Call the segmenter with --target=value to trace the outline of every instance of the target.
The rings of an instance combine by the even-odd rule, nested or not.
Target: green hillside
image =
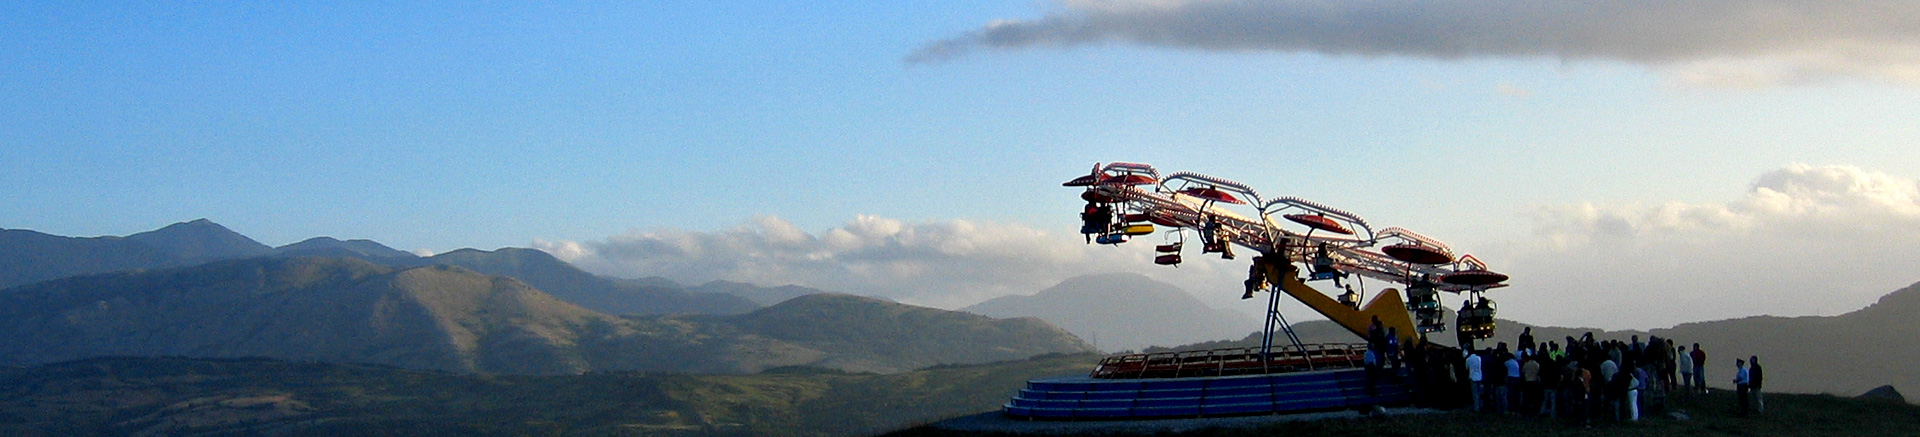
[[[0,364],[29,365],[105,356],[258,357],[360,363],[461,372],[528,374],[576,373],[591,370],[633,370],[708,373],[753,373],[773,367],[808,365],[854,371],[897,372],[938,364],[993,362],[1042,354],[1090,352],[1085,342],[1033,318],[1005,320],[850,296],[815,295],[740,316],[680,315],[614,317],[565,302],[512,277],[490,276],[448,265],[402,268],[384,266],[357,259],[293,257],[229,260],[189,267],[80,276],[0,290],[0,335],[14,340],[0,343]]]
[[[463,249],[436,255],[419,262],[457,266],[485,274],[513,277],[561,299],[601,313],[621,315],[676,314],[682,313],[705,314],[740,314],[759,308],[758,304],[736,295],[682,290],[675,288],[649,286],[606,278],[583,271],[543,251],[520,248],[504,248],[493,251]]]
[[[220,433],[314,435],[376,434],[405,435],[515,435],[538,434],[633,435],[850,435],[899,429],[941,418],[993,410],[1028,378],[1085,372],[1098,357],[1091,355],[1069,355],[981,365],[941,367],[891,375],[861,374],[793,367],[755,375],[709,376],[620,372],[549,376],[469,375],[374,366],[279,361],[260,359],[103,358],[0,371],[0,435],[103,435]]]

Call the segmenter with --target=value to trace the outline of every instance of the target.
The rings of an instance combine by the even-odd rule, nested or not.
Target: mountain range
[[[600,370],[650,370],[707,373],[750,373],[773,367],[809,365],[859,372],[898,372],[926,366],[1016,359],[1039,354],[1088,352],[1091,346],[1039,319],[997,319],[792,286],[764,287],[722,281],[689,288],[658,278],[630,280],[594,276],[539,250],[512,248],[489,251],[462,249],[424,258],[370,241],[320,237],[272,249],[204,218],[126,237],[70,238],[22,230],[0,232],[0,262],[9,286],[0,288],[0,331],[2,364],[29,365],[100,356],[258,357],[376,364],[461,372],[550,374]]]
[[[77,275],[136,269],[181,266],[216,260],[273,254],[273,249],[206,219],[197,219],[123,237],[113,236],[83,238],[59,236],[21,229],[0,229],[0,288]]]
[[[1258,326],[1248,317],[1207,307],[1174,286],[1124,274],[1074,278],[1031,296],[1004,296],[965,309],[1000,320],[794,287],[765,287],[718,281],[689,288],[660,278],[622,279],[594,276],[540,251],[526,249],[460,250],[425,258],[372,242],[321,237],[272,249],[204,218],[123,237],[68,238],[28,230],[0,229],[0,334],[12,339],[0,345],[6,364],[25,365],[104,355],[256,356],[385,364],[413,368],[496,373],[563,373],[614,368],[736,374],[793,365],[814,365],[853,371],[892,372],[921,366],[1091,350],[1080,338],[1096,338],[1109,350],[1178,344],[1199,348],[1252,345],[1258,334],[1228,341]],[[1852,313],[1819,317],[1759,317],[1692,323],[1642,332],[1536,326],[1503,319],[1495,341],[1511,342],[1528,326],[1542,342],[1591,331],[1602,338],[1658,335],[1708,347],[1710,383],[1725,386],[1733,358],[1757,355],[1767,364],[1773,390],[1851,394],[1888,384],[1908,393],[1920,392],[1920,378],[1905,365],[1920,359],[1920,328],[1906,321],[1920,310],[1920,283]],[[1323,320],[1295,324],[1304,342],[1351,342],[1359,340]],[[1434,340],[1450,345],[1450,334]]]
[[[770,367],[810,365],[854,371],[895,372],[938,364],[989,362],[1042,354],[1087,352],[1091,348],[1065,332],[1033,319],[997,319],[844,295],[811,295],[740,315],[609,316],[560,300],[517,279],[487,275],[447,264],[397,269],[351,258],[264,257],[220,261],[196,266],[90,275],[42,282],[0,291],[0,339],[0,355],[16,366],[102,356],[254,357],[382,364],[408,368],[491,373],[573,373],[590,370],[646,370],[749,374]]]
[[[612,315],[697,313],[706,314],[741,314],[778,301],[759,303],[751,299],[771,295],[788,297],[825,291],[793,286],[765,288],[733,283],[688,288],[659,279],[642,281],[607,278],[587,273],[542,251],[509,247],[490,252],[466,248],[424,258],[365,239],[341,240],[330,237],[317,237],[279,247],[270,247],[204,218],[126,236],[81,238],[50,235],[30,230],[0,229],[0,288],[80,275],[132,270],[188,266],[213,261],[265,256],[307,256],[353,258],[395,268],[441,265],[459,266],[488,275],[511,276],[569,302]]]

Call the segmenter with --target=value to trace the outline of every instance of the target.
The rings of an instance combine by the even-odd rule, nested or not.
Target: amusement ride
[[[1495,305],[1485,294],[1509,280],[1472,255],[1458,254],[1438,240],[1396,226],[1377,229],[1354,213],[1295,197],[1265,198],[1245,183],[1192,172],[1161,173],[1147,164],[1115,162],[1095,165],[1090,173],[1065,182],[1063,186],[1081,188],[1083,232],[1090,244],[1119,245],[1140,237],[1165,231],[1166,243],[1155,246],[1154,264],[1173,266],[1182,264],[1189,230],[1196,234],[1202,254],[1218,253],[1223,259],[1236,259],[1235,247],[1252,252],[1243,300],[1267,292],[1267,309],[1260,347],[1107,356],[1086,378],[1034,380],[1004,408],[1009,416],[1057,418],[1084,417],[1116,418],[1263,413],[1386,403],[1404,400],[1406,389],[1381,395],[1369,374],[1363,395],[1353,383],[1369,348],[1377,348],[1382,331],[1390,332],[1395,345],[1421,346],[1429,334],[1447,330],[1440,292],[1466,296],[1454,322],[1461,348],[1493,335]],[[1369,339],[1368,344],[1303,344],[1279,310],[1283,293],[1358,336]],[[1383,288],[1363,304],[1360,293],[1368,279],[1405,288]],[[1307,284],[1322,281],[1345,292],[1333,297]],[[1279,336],[1289,343],[1275,348]]]

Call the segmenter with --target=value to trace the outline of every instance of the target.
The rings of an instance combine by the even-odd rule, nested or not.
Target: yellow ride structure
[[[1468,304],[1461,309],[1458,329],[1474,340],[1493,335],[1493,306],[1483,292],[1504,286],[1508,276],[1490,271],[1484,263],[1470,255],[1456,257],[1448,246],[1434,239],[1394,226],[1376,232],[1368,222],[1352,213],[1294,197],[1263,199],[1255,190],[1239,182],[1191,172],[1177,172],[1163,176],[1150,165],[1118,162],[1095,166],[1092,172],[1062,185],[1085,188],[1080,197],[1088,202],[1082,233],[1097,234],[1099,244],[1124,244],[1129,237],[1153,233],[1155,224],[1174,232],[1197,231],[1203,243],[1202,253],[1220,253],[1223,258],[1234,259],[1233,246],[1250,249],[1258,254],[1249,271],[1246,299],[1258,292],[1270,293],[1262,352],[1270,351],[1276,334],[1284,334],[1296,347],[1305,349],[1278,311],[1280,294],[1289,296],[1364,339],[1368,336],[1374,319],[1398,333],[1400,344],[1412,346],[1425,341],[1425,334],[1446,330],[1437,291],[1468,294]],[[1335,286],[1352,276],[1406,286],[1408,298],[1403,300],[1400,290],[1384,288],[1363,305],[1351,289],[1338,300],[1306,283],[1331,279]],[[1182,244],[1160,245],[1156,264],[1178,265],[1181,261]],[[1308,266],[1305,280],[1299,266]]]

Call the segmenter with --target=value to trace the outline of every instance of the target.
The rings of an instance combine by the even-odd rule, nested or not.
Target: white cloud
[[[1535,231],[1523,240],[1473,250],[1513,277],[1512,286],[1492,293],[1502,304],[1502,316],[1532,322],[1614,328],[1652,328],[1686,322],[1764,314],[1785,315],[1836,314],[1860,308],[1888,292],[1920,280],[1920,181],[1846,166],[1793,165],[1758,176],[1744,196],[1722,202],[1637,205],[1582,204],[1542,206],[1530,212]],[[1050,232],[1019,225],[962,220],[909,222],[862,214],[835,228],[810,233],[776,217],[759,217],[735,228],[713,231],[661,230],[623,234],[596,241],[536,242],[534,246],[596,273],[626,277],[662,276],[689,284],[721,279],[768,285],[796,284],[828,290],[886,297],[913,304],[953,309],[1006,294],[1030,294],[1077,275],[1117,271],[1138,272],[1182,287],[1216,307],[1257,314],[1260,304],[1236,299],[1246,261],[1225,261],[1188,252],[1188,262],[1177,269],[1151,265],[1151,248],[1162,236],[1146,236],[1119,247],[1085,245],[1072,231]],[[1289,317],[1306,315],[1293,304]]]
[[[888,297],[902,302],[951,309],[1008,294],[1031,294],[1075,275],[1116,271],[1135,271],[1200,292],[1238,283],[1232,267],[1217,269],[1213,262],[1201,260],[1174,270],[1150,264],[1151,249],[1140,246],[1158,243],[1160,236],[1139,237],[1140,242],[1118,247],[1085,245],[1078,234],[1044,232],[1026,226],[955,219],[912,223],[861,214],[842,226],[812,234],[774,216],[761,216],[741,226],[719,231],[658,230],[611,236],[602,241],[536,241],[533,246],[595,273],[625,277],[661,276],[692,285],[718,279],[769,285],[795,284],[831,291]]]
[[[1920,86],[1920,25],[1920,3],[1852,0],[1726,0],[1547,2],[1514,0],[1360,1],[1108,0],[1061,0],[1055,12],[1030,20],[997,20],[958,37],[928,43],[907,57],[908,62],[940,61],[981,49],[1001,50],[1043,46],[1070,46],[1117,42],[1151,46],[1218,51],[1312,52],[1331,55],[1396,56],[1437,59],[1542,57],[1547,58],[1618,61],[1669,68],[1679,83],[1723,87],[1750,87],[1800,83],[1833,76],[1861,77]]]
[[[1846,166],[1813,166],[1797,164],[1760,175],[1742,198],[1720,203],[1640,205],[1563,205],[1542,207],[1534,211],[1535,239],[1499,256],[1512,261],[1515,287],[1499,294],[1509,301],[1508,315],[1519,319],[1615,327],[1658,327],[1680,322],[1757,315],[1830,315],[1858,309],[1885,294],[1920,279],[1920,264],[1914,261],[1920,250],[1920,181]]]

